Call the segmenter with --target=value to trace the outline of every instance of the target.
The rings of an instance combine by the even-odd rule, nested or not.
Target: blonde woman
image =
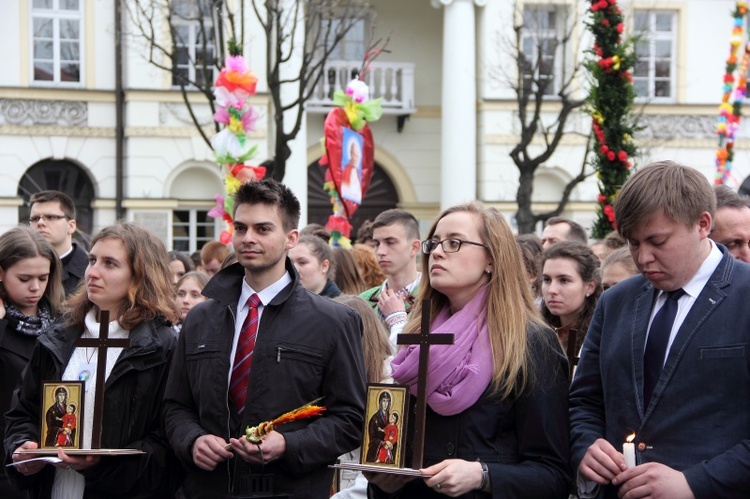
[[[472,203],[451,208],[442,213],[422,243],[423,275],[418,302],[404,331],[413,332],[427,326],[434,333],[455,333],[453,345],[432,347],[430,355],[423,473],[430,478],[419,479],[383,474],[368,475],[374,497],[490,497],[519,498],[524,497],[567,498],[569,485],[568,466],[567,362],[553,332],[543,323],[536,310],[518,247],[507,223],[497,210]],[[399,351],[392,363],[394,382],[409,385],[416,394],[419,346],[410,346]],[[421,325],[421,305],[426,298],[431,300],[431,324]]]

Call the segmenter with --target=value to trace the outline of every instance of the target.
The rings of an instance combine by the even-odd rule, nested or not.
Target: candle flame
[[[633,433],[626,438],[626,442],[631,443],[635,438],[636,434],[634,433]]]

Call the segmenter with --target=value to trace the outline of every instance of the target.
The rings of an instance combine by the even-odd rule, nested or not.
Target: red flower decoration
[[[617,153],[617,157],[621,162],[625,162],[628,158],[627,152],[623,150],[622,150]]]
[[[601,194],[599,194],[598,197],[598,202],[601,204],[605,204],[607,200],[607,198],[605,195]]]
[[[616,157],[615,153],[613,151],[609,151],[606,155],[607,159],[610,161],[614,161]]]

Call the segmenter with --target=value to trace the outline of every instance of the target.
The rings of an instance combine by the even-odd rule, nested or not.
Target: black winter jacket
[[[98,464],[82,472],[86,481],[85,498],[163,498],[172,495],[180,483],[181,471],[164,435],[161,417],[161,405],[170,362],[177,338],[167,322],[159,320],[139,324],[130,331],[131,346],[123,350],[106,382],[102,431],[102,448],[134,448],[146,451],[145,455],[102,458]],[[30,362],[24,372],[18,389],[14,392],[10,410],[6,415],[6,429],[4,442],[6,454],[6,464],[10,462],[12,452],[25,441],[40,442],[41,381],[59,380],[73,352],[75,342],[84,330],[80,327],[55,326],[39,337]],[[8,467],[9,478],[20,488],[29,489],[31,497],[49,497],[54,479],[54,467],[46,466],[37,474],[27,477]]]
[[[165,395],[165,407],[167,435],[179,459],[188,470],[183,489],[187,497],[220,497],[224,495],[244,493],[242,485],[250,474],[261,474],[261,469],[237,458],[221,463],[210,473],[195,466],[192,457],[193,442],[201,435],[212,434],[228,440],[241,434],[241,429],[269,420],[319,397],[326,410],[322,417],[282,425],[276,428],[287,440],[284,458],[264,466],[263,473],[275,475],[274,492],[301,498],[328,498],[333,471],[327,467],[341,455],[358,447],[362,433],[365,392],[365,380],[361,342],[362,322],[355,311],[305,290],[299,283],[299,276],[287,257],[286,268],[294,281],[281,291],[263,310],[256,340],[244,419],[240,421],[236,410],[228,405],[228,381],[237,307],[245,269],[239,264],[231,265],[213,277],[203,291],[209,299],[195,306],[187,317],[181,332]]]

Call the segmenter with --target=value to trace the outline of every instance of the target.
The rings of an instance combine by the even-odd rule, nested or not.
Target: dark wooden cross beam
[[[412,469],[420,469],[423,465],[423,457],[425,430],[426,406],[426,387],[428,380],[429,350],[431,345],[443,344],[441,345],[454,344],[454,334],[450,333],[434,334],[430,333],[431,315],[431,300],[423,300],[422,305],[422,315],[420,332],[416,334],[400,334],[397,338],[397,345],[420,345],[418,369],[415,431],[413,445]]]
[[[126,348],[130,347],[130,339],[110,339],[108,335],[109,311],[101,310],[99,318],[100,327],[98,338],[79,338],[75,343],[76,347],[91,347],[98,348],[96,374],[96,379],[94,405],[93,427],[91,449],[101,449],[101,439],[106,371],[107,353],[107,348]]]

